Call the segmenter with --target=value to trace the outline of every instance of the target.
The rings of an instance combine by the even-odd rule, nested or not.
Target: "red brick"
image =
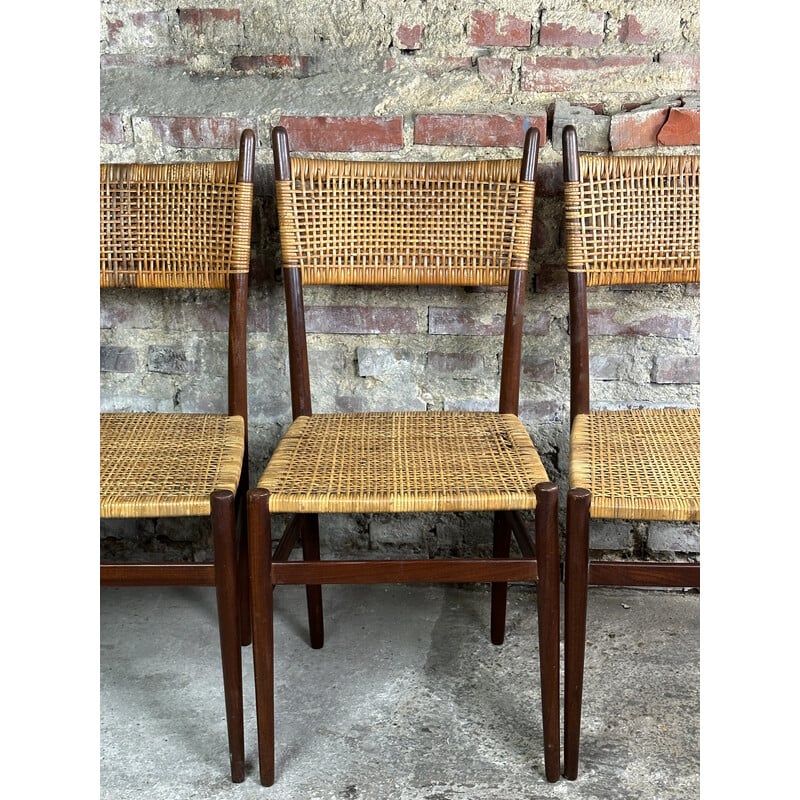
[[[424,26],[420,24],[411,26],[399,25],[396,31],[394,40],[396,44],[400,49],[409,50],[416,50],[421,48],[424,31]]]
[[[565,91],[574,87],[576,83],[589,82],[595,84],[603,80],[606,74],[615,74],[629,68],[652,64],[652,58],[648,56],[623,56],[572,57],[568,56],[543,56],[524,58],[522,64],[521,87],[524,92],[552,92]]]
[[[453,146],[478,146],[489,147],[522,146],[526,130],[533,126],[540,130],[540,146],[545,143],[547,118],[543,111],[540,115],[532,116],[492,114],[421,114],[416,116],[414,122],[414,144]]]
[[[429,307],[429,333],[441,335],[476,335],[480,336],[493,335],[499,336],[503,334],[505,317],[503,313],[494,314],[487,318],[477,309],[458,307],[433,307]],[[552,316],[544,311],[537,314],[526,314],[525,322],[523,328],[525,333],[531,335],[548,335]]]
[[[478,71],[482,78],[488,83],[496,89],[507,93],[511,93],[515,79],[513,68],[513,62],[511,59],[501,58],[481,57],[477,59]]]
[[[101,143],[110,144],[124,144],[125,140],[122,116],[118,114],[100,114],[100,139]]]
[[[192,148],[238,148],[241,134],[245,128],[257,129],[254,121],[237,118],[209,117],[184,117],[155,116],[138,118],[141,123],[149,125],[165,144],[175,147]]]
[[[539,44],[543,46],[568,47],[594,47],[603,44],[605,15],[600,12],[588,12],[584,20],[584,27],[566,26],[559,22],[549,22],[544,18],[539,34]]]
[[[658,384],[700,384],[700,361],[698,356],[659,356],[654,361],[651,377],[652,382]]]
[[[456,373],[460,375],[469,374],[480,374],[485,372],[483,357],[475,353],[453,352],[440,352],[432,351],[427,353],[426,369],[450,376]]]
[[[415,308],[392,307],[370,308],[359,306],[311,306],[306,309],[306,328],[309,333],[344,334],[413,334],[418,332],[418,314]]]
[[[656,38],[651,34],[646,34],[642,29],[641,25],[635,16],[629,14],[624,17],[621,22],[618,31],[618,38],[621,43],[632,44],[645,44],[650,43]]]
[[[200,35],[205,33],[217,23],[233,23],[237,26],[241,26],[240,9],[229,9],[217,8],[201,9],[183,8],[178,10],[180,24],[182,29],[191,29],[195,35]]]
[[[628,14],[623,17],[617,30],[617,38],[619,42],[629,45],[652,45],[658,42],[681,42],[681,14],[679,10],[667,3],[662,3],[660,9],[655,9],[641,20],[633,14]]]
[[[489,335],[502,336],[504,329],[504,315],[499,313],[486,317],[479,310],[461,307],[429,307],[429,333],[443,335],[472,335],[485,336]]]
[[[617,321],[614,308],[597,308],[588,310],[589,332],[595,335],[634,336],[656,336],[673,339],[688,339],[691,335],[691,318],[684,316],[673,316],[655,313],[636,320],[625,322]]]
[[[531,24],[530,20],[521,19],[515,16],[478,10],[473,10],[470,15],[469,30],[469,44],[477,46],[504,46],[527,47],[531,45]]]
[[[382,152],[401,149],[403,145],[403,117],[380,118],[376,117],[292,116],[285,115],[280,118],[280,125],[286,127],[293,150],[310,152]]]
[[[700,114],[699,109],[678,108],[671,108],[666,122],[659,132],[657,141],[659,145],[675,146],[700,145]]]
[[[107,20],[106,25],[108,43],[113,46],[119,41],[121,33],[124,27],[124,21],[118,18]]]
[[[541,357],[528,355],[521,358],[521,371],[523,376],[535,382],[551,382],[555,377],[556,373],[555,360],[551,357]]]
[[[632,112],[616,114],[611,117],[610,140],[612,152],[656,146],[659,132],[667,119],[669,108],[665,107],[636,112]]]

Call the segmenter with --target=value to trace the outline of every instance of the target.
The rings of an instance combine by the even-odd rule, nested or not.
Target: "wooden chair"
[[[238,160],[208,163],[141,164],[100,164],[100,288],[175,289],[183,288],[224,290],[229,294],[227,414],[118,412],[100,414],[100,518],[210,516],[214,547],[214,564],[101,564],[101,585],[132,586],[181,585],[216,586],[232,781],[244,780],[244,749],[241,644],[249,643],[249,595],[244,511],[248,485],[246,339],[255,137],[248,129],[241,136]],[[241,520],[240,545],[237,553],[237,517]]]
[[[699,587],[700,563],[632,561],[594,561],[589,558],[589,518],[617,518],[637,520],[699,521],[699,408],[634,408],[619,410],[591,410],[590,398],[587,287],[699,282],[699,156],[630,156],[596,155],[579,157],[576,130],[568,125],[563,132],[564,195],[567,256],[571,361],[571,427],[567,505],[565,592],[565,778],[577,778],[585,645],[588,585]]]
[[[523,307],[530,250],[538,140],[535,129],[527,133],[522,159],[447,163],[379,163],[290,157],[287,131],[278,126],[272,134],[287,311],[293,420],[248,499],[254,658],[261,783],[269,786],[274,782],[274,685],[272,588],[278,584],[306,584],[311,647],[323,646],[321,585],[340,583],[492,582],[492,642],[502,643],[505,623],[505,589],[508,581],[537,581],[546,776],[550,782],[559,778],[559,620],[557,518],[557,487],[550,482],[528,432],[517,416]],[[312,414],[302,286],[311,284],[382,285],[498,286],[508,288],[499,408],[497,412],[426,411]],[[318,514],[428,511],[494,511],[494,558],[402,560],[320,560]],[[272,552],[271,514],[292,514],[282,539]],[[535,546],[520,512],[535,509]],[[288,560],[298,537],[302,544],[303,561]],[[511,533],[516,536],[522,557],[509,558]]]

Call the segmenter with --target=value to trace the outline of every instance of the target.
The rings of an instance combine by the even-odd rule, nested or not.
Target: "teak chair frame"
[[[281,456],[294,427],[332,415],[313,415],[305,329],[303,283],[432,284],[463,286],[480,279],[462,274],[445,281],[442,269],[422,262],[393,270],[379,257],[373,280],[348,266],[348,253],[342,254],[343,266],[317,272],[298,258],[297,239],[288,218],[291,214],[291,188],[302,172],[313,185],[316,172],[336,164],[344,165],[335,183],[347,185],[346,170],[376,169],[375,181],[417,169],[420,186],[425,184],[424,172],[448,166],[431,164],[340,162],[290,158],[288,135],[283,127],[274,128],[272,138],[283,257],[283,276],[286,297],[293,424],[278,446],[258,485],[248,493],[254,666],[261,784],[271,786],[275,778],[274,725],[274,658],[272,589],[279,584],[306,584],[311,647],[318,648],[324,644],[321,584],[353,584],[447,582],[492,582],[491,640],[497,644],[503,642],[507,581],[538,581],[539,632],[546,776],[549,781],[558,780],[560,767],[559,718],[559,591],[557,527],[557,487],[544,476],[530,493],[527,506],[511,503],[483,508],[494,511],[494,550],[492,559],[320,560],[318,513],[326,511],[404,511],[433,510],[437,499],[443,504],[437,510],[472,510],[463,498],[435,498],[432,505],[416,504],[395,494],[393,504],[359,506],[353,499],[338,505],[333,498],[318,497],[293,504],[289,492],[272,489],[271,466],[282,475],[292,471]],[[530,248],[534,179],[538,150],[538,132],[533,128],[526,136],[522,159],[515,162],[515,180],[528,195],[530,206],[519,212],[524,254],[517,254],[501,280],[508,288],[499,412],[521,426],[517,416],[524,298]],[[288,512],[293,515],[273,553],[271,514]],[[535,507],[535,543],[531,539],[520,510]],[[303,561],[288,560],[298,537],[302,545]],[[379,202],[349,217],[370,220]],[[509,558],[511,535],[516,537],[522,556]],[[324,212],[335,200],[327,196],[324,204],[308,213]],[[402,207],[403,213],[416,210],[416,200],[410,199]],[[422,418],[451,412],[414,412]],[[378,413],[343,417],[377,418]],[[386,194],[385,202],[401,205]],[[443,249],[437,240],[430,247]],[[470,162],[477,169],[482,162]]]
[[[655,520],[699,521],[699,409],[675,410],[675,439],[671,441],[664,415],[674,410],[656,410],[653,428],[661,438],[654,450],[662,449],[664,465],[649,463],[672,496],[636,497],[615,486],[601,501],[606,506],[600,510],[583,480],[588,464],[597,463],[597,441],[586,438],[584,424],[597,416],[590,408],[589,332],[587,286],[699,282],[699,156],[579,156],[577,133],[572,125],[563,130],[563,158],[568,279],[571,380],[570,393],[571,457],[566,512],[564,741],[564,778],[577,779],[586,635],[588,585],[639,587],[700,587],[700,563],[589,560],[590,517]],[[625,191],[645,197],[658,190],[659,182],[681,184],[684,197],[678,197],[669,211],[662,209],[664,220],[650,226],[641,209],[622,209],[614,196]],[[643,420],[648,411],[634,409],[623,413],[628,421]],[[684,448],[686,464],[667,466],[668,459]],[[629,224],[627,241],[618,231]],[[654,230],[671,224],[669,234]],[[670,244],[658,240],[660,235],[673,238]],[[619,228],[610,222],[615,213]],[[621,165],[630,168],[626,176]]]
[[[101,165],[101,288],[176,289],[216,289],[229,292],[227,396],[228,414],[113,412],[101,414],[101,518],[188,516],[210,516],[214,550],[214,563],[101,563],[100,584],[106,586],[214,586],[216,590],[231,773],[233,783],[245,780],[241,646],[250,642],[249,585],[246,528],[246,493],[248,488],[247,401],[247,305],[256,135],[249,128],[241,133],[238,160],[229,162]],[[181,461],[164,454],[164,442],[181,455]],[[197,466],[190,474],[187,461]]]

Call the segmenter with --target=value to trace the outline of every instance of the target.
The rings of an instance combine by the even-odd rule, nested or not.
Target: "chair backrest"
[[[574,126],[565,126],[563,136],[564,204],[567,268],[569,275],[571,355],[571,417],[589,410],[588,318],[586,287],[668,283],[700,283],[699,201],[700,183],[700,155],[580,155]]]
[[[654,283],[700,282],[699,204],[699,155],[583,155],[578,159],[576,145],[565,149],[564,203],[568,271],[585,273],[588,286]]]
[[[241,134],[238,161],[155,164],[130,163],[100,164],[100,288],[230,289],[229,360],[229,412],[247,417],[246,386],[246,317],[252,217],[255,135],[249,128]]]
[[[451,162],[384,162],[302,158],[290,155],[287,130],[276,126],[272,136],[275,165],[277,205],[289,321],[290,357],[294,416],[311,413],[301,286],[311,284],[369,285],[508,286],[509,293],[504,350],[504,378],[501,384],[501,405],[516,413],[523,300],[530,253],[539,133],[533,128],[526,134],[522,158]],[[511,373],[516,369],[516,389]]]

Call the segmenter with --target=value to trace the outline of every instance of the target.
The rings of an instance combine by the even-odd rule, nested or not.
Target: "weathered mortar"
[[[323,16],[310,0],[290,3],[221,0],[178,11],[155,0],[105,0],[101,4],[101,161],[165,161],[233,158],[239,130],[252,126],[258,139],[249,336],[251,478],[255,481],[290,418],[283,290],[280,282],[269,131],[282,121],[298,142],[304,119],[326,115],[338,141],[355,141],[358,121],[377,120],[380,132],[358,141],[349,158],[448,159],[518,156],[524,127],[535,124],[542,132],[521,391],[521,413],[554,479],[565,489],[569,380],[567,300],[561,222],[560,131],[568,121],[577,126],[584,150],[696,152],[699,144],[699,2],[507,2],[367,2],[332,0]],[[385,408],[394,396],[407,408],[489,408],[496,403],[500,340],[494,327],[504,311],[499,296],[489,291],[444,292],[419,288],[362,292],[344,289],[316,289],[309,294],[313,401],[318,410]],[[101,401],[103,409],[220,410],[225,362],[224,305],[203,293],[114,293],[103,293],[101,329]],[[598,404],[687,405],[699,402],[699,295],[696,288],[664,287],[637,291],[599,290],[592,293],[595,325],[609,335],[593,339],[594,399]],[[335,519],[324,541],[339,553],[401,546],[431,555],[469,551],[485,541],[485,519],[421,517],[358,519],[354,533]],[[105,524],[105,550],[131,557],[156,551],[202,561],[211,550],[207,530],[180,521]],[[620,554],[639,553],[648,542],[660,557],[699,550],[697,527],[612,523],[593,526],[595,547]],[[349,309],[368,300],[381,309],[379,326],[356,344]],[[393,321],[413,321],[412,334],[391,333]]]

